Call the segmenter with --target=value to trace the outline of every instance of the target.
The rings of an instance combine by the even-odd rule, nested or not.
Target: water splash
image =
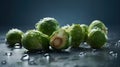
[[[2,60],[1,63],[3,65],[7,64],[7,61],[6,60]]]
[[[30,59],[29,55],[28,54],[24,54],[21,58],[22,61],[25,61]]]
[[[6,52],[5,55],[8,56],[12,56],[12,52]]]

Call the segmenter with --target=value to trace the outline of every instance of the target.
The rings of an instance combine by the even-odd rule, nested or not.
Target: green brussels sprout
[[[80,25],[83,31],[84,35],[84,42],[86,42],[88,37],[88,25],[82,24]]]
[[[87,43],[93,48],[98,49],[96,48],[101,48],[107,41],[107,36],[101,29],[97,28],[98,29],[92,29],[88,34],[88,38]]]
[[[48,17],[41,19],[38,23],[37,22],[35,26],[36,28],[36,29],[49,36],[55,31],[59,29],[59,24],[57,20],[53,18]]]
[[[36,30],[30,30],[28,31],[23,35],[22,42],[23,47],[30,51],[39,50],[48,50],[49,48],[49,37],[41,32]]]
[[[94,20],[89,26],[88,32],[89,31],[90,33],[91,30],[95,28],[99,28],[104,31],[105,34],[109,33],[108,32],[107,28],[103,22],[99,20]]]
[[[69,33],[67,33],[64,29],[60,29],[56,31],[50,36],[50,44],[53,49],[62,50],[63,49],[67,49],[69,46],[71,42],[71,37]]]
[[[16,43],[20,43],[21,45],[21,40],[23,32],[21,30],[17,29],[13,29],[9,30],[6,34],[6,42],[7,42],[9,46],[13,47]]]
[[[74,48],[79,47],[80,43],[83,41],[84,35],[84,34],[80,25],[81,24],[71,24],[73,25],[69,28],[72,39],[71,42],[72,40],[71,45],[73,48],[76,47]]]

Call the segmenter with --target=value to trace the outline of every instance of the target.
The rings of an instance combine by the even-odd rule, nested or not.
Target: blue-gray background
[[[68,24],[77,23],[83,24],[82,23],[86,24],[90,24],[93,20],[98,19],[98,20],[102,20],[110,30],[119,28],[120,10],[120,1],[118,0],[1,0],[0,3],[0,30],[1,32],[5,32],[12,28],[16,28],[24,30],[33,29],[36,22],[37,22],[41,19],[45,17],[53,17],[57,19],[60,23],[61,26]]]

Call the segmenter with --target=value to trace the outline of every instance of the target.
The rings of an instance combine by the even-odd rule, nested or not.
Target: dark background
[[[77,23],[83,24],[81,23],[87,24],[89,25],[93,20],[97,19],[103,21],[105,23],[109,30],[115,30],[119,28],[120,10],[120,1],[118,0],[1,0],[0,3],[0,29],[1,33],[6,33],[9,29],[13,28],[17,28],[25,31],[29,29],[33,29],[35,24],[36,23],[41,19],[45,17],[52,17],[56,18],[59,22],[61,26],[68,24]]]

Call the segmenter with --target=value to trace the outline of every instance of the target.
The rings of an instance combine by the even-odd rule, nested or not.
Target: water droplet
[[[113,51],[110,51],[109,54],[113,54]]]
[[[12,56],[12,52],[6,52],[5,55],[8,56]]]
[[[115,53],[111,55],[116,58],[117,58],[117,55],[119,54]]]
[[[80,52],[79,55],[81,57],[83,57],[87,54],[84,52]]]
[[[8,62],[6,60],[2,60],[1,63],[3,65],[4,65]]]
[[[85,45],[88,45],[86,44],[88,43],[84,42]]]
[[[92,54],[95,54],[96,53],[96,49],[92,49]]]
[[[114,57],[117,58],[118,53],[114,52],[115,51],[110,51],[109,54]]]
[[[120,40],[118,40],[115,44],[116,47],[120,47]]]
[[[20,49],[22,47],[19,45],[14,46],[15,49]]]
[[[22,46],[18,43],[16,43],[14,47],[16,49],[20,49]]]
[[[83,44],[82,42],[80,46],[84,48],[90,48],[90,47],[85,41]]]
[[[49,53],[45,53],[44,56],[47,62],[48,64],[50,60],[50,56]]]
[[[52,49],[51,45],[50,47],[49,45],[49,49]]]
[[[22,62],[23,61],[29,60],[29,55],[28,54],[24,54],[21,58]]]
[[[45,53],[44,56],[44,57],[49,56],[49,53]]]
[[[46,56],[46,59],[49,64],[50,58],[50,56]]]

